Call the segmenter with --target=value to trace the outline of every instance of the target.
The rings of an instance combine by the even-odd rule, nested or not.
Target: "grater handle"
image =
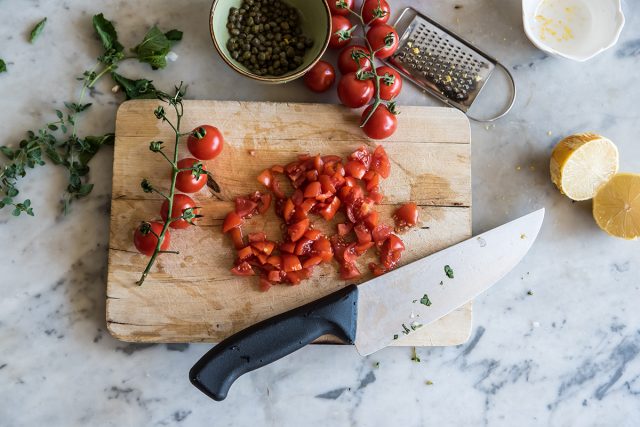
[[[510,98],[509,104],[506,109],[502,111],[499,115],[491,118],[477,118],[467,114],[468,117],[473,120],[479,122],[487,123],[488,122],[492,122],[499,119],[503,117],[510,112],[514,105],[516,100],[517,95],[517,91],[515,81],[513,76],[506,66],[496,60],[496,66],[502,69],[509,79],[511,85],[512,91],[511,100]]]

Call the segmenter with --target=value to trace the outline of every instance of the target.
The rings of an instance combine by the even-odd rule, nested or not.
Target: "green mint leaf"
[[[59,165],[63,163],[63,161],[58,152],[54,149],[50,147],[49,147],[45,149],[45,152],[47,156],[54,164]]]
[[[32,30],[30,34],[29,42],[32,43],[39,37],[43,30],[47,21],[46,17],[43,19],[38,23],[36,25]]]
[[[4,146],[0,146],[0,152],[6,157],[10,160],[13,160],[14,156],[14,152],[11,148]]]
[[[420,299],[420,303],[426,306],[431,306],[432,303],[431,302],[427,294],[423,294],[425,295]]]
[[[7,70],[6,64],[4,60],[0,58],[0,73],[8,71]]]
[[[156,89],[150,80],[145,79],[131,80],[117,73],[113,72],[112,77],[117,84],[124,90],[127,100],[132,99],[155,99],[157,95]]]
[[[173,29],[165,33],[165,37],[169,40],[174,42],[181,41],[183,36],[183,32],[176,29]]]
[[[103,46],[106,51],[112,50],[115,52],[121,52],[125,49],[118,41],[118,36],[114,26],[113,26],[112,22],[105,18],[103,14],[101,13],[94,16],[92,22],[95,30],[100,39]]]
[[[12,212],[12,215],[15,216],[19,216],[21,212],[21,210],[17,207],[16,206]]]
[[[16,197],[19,193],[19,191],[14,187],[10,187],[7,191],[7,196],[10,197]]]
[[[445,265],[444,267],[444,271],[448,278],[452,279],[454,278],[454,274],[453,270],[449,265]]]
[[[55,110],[56,116],[60,119],[64,118],[63,117],[63,115],[62,111],[58,110]]]
[[[153,69],[165,68],[167,64],[165,57],[169,52],[173,43],[166,35],[155,26],[154,26],[146,34],[142,42],[132,49],[140,62],[146,63],[150,64]],[[172,30],[170,36],[172,37],[176,37],[176,30]]]
[[[94,184],[88,183],[86,184],[82,184],[79,188],[76,194],[76,197],[84,197],[88,195],[92,190],[94,188]]]

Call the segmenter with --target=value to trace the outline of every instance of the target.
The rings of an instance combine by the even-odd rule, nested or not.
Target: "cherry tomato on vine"
[[[385,139],[392,135],[397,130],[397,119],[394,114],[390,112],[386,105],[380,104],[376,109],[363,128],[364,133],[369,137],[373,139]],[[367,117],[373,106],[373,104],[363,111],[362,122]]]
[[[382,59],[389,57],[398,49],[399,39],[397,32],[392,26],[385,24],[381,24],[371,27],[368,31],[366,37],[370,44],[372,49],[376,51],[375,56]],[[386,42],[387,38],[390,40],[390,45],[387,46]]]
[[[380,95],[381,99],[385,100],[390,101],[396,98],[400,93],[402,89],[402,79],[400,75],[397,71],[392,68],[388,66],[381,66],[376,69],[376,73],[380,76],[385,76],[385,74],[391,75],[394,83],[388,84],[384,78],[380,80]]]
[[[318,93],[324,92],[332,86],[335,80],[335,71],[333,66],[329,63],[325,61],[319,61],[304,75],[304,84],[311,90]]]
[[[192,208],[196,208],[196,202],[190,197],[183,194],[174,194],[171,216],[171,218],[181,217],[185,209]],[[170,224],[170,228],[181,229],[188,228],[191,224],[182,218],[178,220],[174,221]],[[166,199],[161,207],[161,216],[164,221],[168,221],[168,207],[169,203]],[[198,209],[193,209],[193,214],[198,215]],[[195,222],[198,218],[195,218],[191,221]]]
[[[152,256],[157,245],[158,239],[156,236],[161,234],[164,224],[160,222],[150,222],[150,229],[145,235],[142,231],[144,224],[141,224],[134,233],[134,244],[139,252],[147,256]],[[160,249],[164,251],[169,249],[170,241],[170,234],[168,229],[164,235]]]
[[[350,12],[349,13],[349,9],[353,10],[354,2],[354,0],[343,0],[346,4],[348,8],[339,8],[337,5],[339,0],[327,0],[328,5],[332,16],[337,15],[347,16]]]
[[[329,43],[329,48],[340,48],[347,45],[350,41],[350,39],[344,40],[341,41],[336,33],[339,31],[345,31],[351,29],[352,25],[348,18],[338,15],[336,16],[332,16],[331,21],[331,35]]]
[[[374,26],[384,24],[388,21],[391,12],[388,4],[386,0],[364,0],[361,10],[361,15],[366,25]],[[381,17],[376,17],[376,9],[380,8],[380,14],[384,15]]]
[[[369,59],[365,58],[359,58],[358,62],[352,56],[354,51],[361,51],[368,55],[370,51],[365,47],[360,45],[346,46],[340,53],[338,59],[338,68],[342,74],[346,74],[350,72],[356,72],[360,68],[366,71],[371,70],[371,64]]]
[[[203,160],[211,160],[219,155],[223,148],[223,135],[217,128],[209,125],[202,125],[193,130],[193,132],[189,135],[187,143],[188,148],[192,155],[198,159]]]
[[[352,72],[344,75],[340,80],[338,86],[338,96],[343,105],[352,108],[359,108],[369,103],[375,94],[375,88],[372,79],[359,80],[356,73]]]
[[[195,177],[193,171],[182,171],[177,174],[176,181],[176,189],[184,193],[194,193],[202,189],[207,182],[207,174],[205,173],[200,174],[198,178]],[[186,158],[179,161],[177,165],[179,169],[185,169],[192,168],[199,160],[192,158]],[[206,168],[202,164],[202,170],[206,172]]]

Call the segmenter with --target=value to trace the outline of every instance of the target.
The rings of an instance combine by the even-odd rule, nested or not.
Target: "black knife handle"
[[[235,380],[244,374],[273,362],[299,349],[325,334],[330,334],[350,343],[354,343],[356,332],[358,290],[355,285],[351,285],[316,301],[268,319],[247,328],[222,341],[205,354],[190,370],[189,377],[192,384],[212,399],[220,401],[226,397],[229,389]]]

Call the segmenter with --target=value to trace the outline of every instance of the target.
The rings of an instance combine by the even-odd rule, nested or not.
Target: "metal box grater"
[[[398,50],[386,62],[395,68],[411,81],[446,103],[467,113],[496,67],[500,67],[509,78],[512,88],[512,94],[507,108],[496,117],[482,119],[468,116],[474,120],[487,122],[495,120],[507,114],[513,106],[516,96],[516,86],[512,75],[506,67],[465,40],[412,8],[406,8],[399,17],[394,25],[400,37]]]

